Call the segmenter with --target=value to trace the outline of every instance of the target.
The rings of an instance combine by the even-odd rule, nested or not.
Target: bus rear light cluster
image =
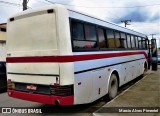
[[[52,95],[63,96],[68,96],[73,95],[73,85],[69,85],[65,86],[51,86],[51,93]]]
[[[61,84],[57,83],[54,83],[53,86],[59,86]]]
[[[8,92],[9,97],[11,94],[12,96],[12,92]]]
[[[8,89],[11,89],[15,88],[15,84],[10,80],[12,79],[8,79],[7,83]]]

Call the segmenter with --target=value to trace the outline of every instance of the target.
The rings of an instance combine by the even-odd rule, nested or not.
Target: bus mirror
[[[157,71],[158,67],[158,63],[157,50],[157,46],[156,39],[151,39],[151,52],[152,56],[151,54],[152,58],[152,70]]]
[[[149,39],[147,37],[146,42],[146,47],[148,51],[148,69],[150,69],[151,63],[151,57],[152,59],[151,54],[151,48]]]

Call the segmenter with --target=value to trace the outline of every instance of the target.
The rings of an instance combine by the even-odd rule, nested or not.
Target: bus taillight
[[[12,79],[8,79],[7,83],[8,89],[11,89],[15,88],[15,84],[10,80]]]

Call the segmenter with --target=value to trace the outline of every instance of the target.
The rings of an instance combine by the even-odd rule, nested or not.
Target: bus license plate
[[[26,89],[31,90],[37,90],[37,86],[33,85],[27,85]]]

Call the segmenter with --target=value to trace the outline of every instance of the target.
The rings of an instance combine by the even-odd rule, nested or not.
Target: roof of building
[[[0,26],[0,28],[2,28],[6,29],[7,24],[5,23],[1,23]]]
[[[1,23],[0,26],[0,31],[5,32],[6,32],[6,28],[7,24],[5,23]]]

